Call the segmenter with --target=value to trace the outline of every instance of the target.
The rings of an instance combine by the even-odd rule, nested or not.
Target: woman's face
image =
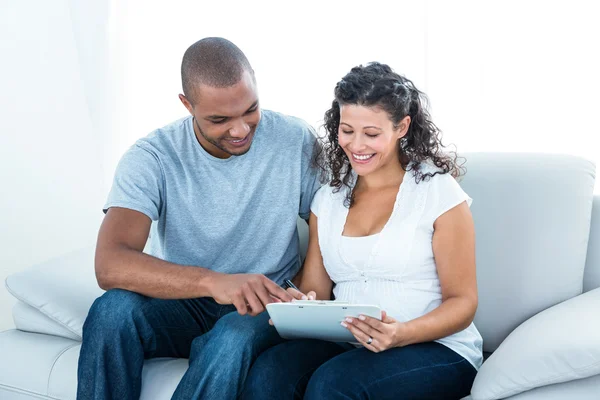
[[[400,123],[396,130],[386,111],[378,107],[369,107],[357,105],[340,105],[340,123],[338,133],[338,142],[350,160],[352,167],[359,176],[365,176],[391,163],[399,163],[397,152],[398,141],[406,134],[410,121],[410,116],[405,117]]]

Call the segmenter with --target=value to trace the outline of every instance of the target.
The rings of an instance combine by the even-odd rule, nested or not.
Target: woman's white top
[[[433,225],[436,219],[449,210],[465,201],[470,205],[472,200],[462,189],[450,174],[439,174],[417,184],[412,171],[405,173],[390,218],[379,234],[358,238],[346,237],[342,235],[349,209],[344,206],[345,189],[333,194],[333,188],[327,185],[318,190],[312,202],[311,210],[318,218],[318,229],[319,243],[325,268],[335,285],[333,290],[336,300],[357,304],[377,304],[396,320],[404,322],[417,318],[437,308],[442,303],[442,295],[432,247]],[[466,359],[477,369],[482,365],[482,338],[473,323],[464,330],[436,341],[448,347]],[[422,172],[435,171],[433,166],[421,164]]]

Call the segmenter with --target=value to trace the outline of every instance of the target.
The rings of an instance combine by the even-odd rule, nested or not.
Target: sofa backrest
[[[593,207],[591,219],[591,224],[586,263],[583,287],[584,292],[600,287],[600,195],[595,195],[593,201]]]
[[[587,253],[596,166],[591,162],[574,156],[521,153],[472,153],[465,155],[467,172],[460,185],[474,199],[471,207],[476,229],[476,249],[479,301],[475,322],[484,339],[484,351],[493,352],[510,332],[530,317],[547,308],[582,293],[584,269]]]

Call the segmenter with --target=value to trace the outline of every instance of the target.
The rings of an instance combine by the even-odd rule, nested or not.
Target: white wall
[[[73,33],[70,8],[66,0],[48,1],[2,1],[0,13],[0,52],[2,59],[0,74],[0,120],[2,124],[0,135],[0,179],[1,185],[0,210],[0,281],[4,282],[5,277],[28,266],[94,242],[102,213],[103,191],[100,140],[94,134],[80,69],[80,61]],[[10,311],[13,301],[2,285],[0,289],[0,331],[13,326]]]
[[[294,3],[276,1],[246,2],[229,2],[226,10],[217,2],[191,2],[184,0],[172,0],[167,4],[143,0],[119,2],[115,9],[118,43],[121,115],[115,126],[118,138],[108,165],[114,165],[125,149],[137,138],[187,113],[176,97],[181,90],[179,71],[182,54],[192,42],[206,36],[223,36],[233,41],[246,53],[256,71],[262,106],[302,117],[315,126],[321,123],[323,113],[330,105],[334,85],[353,65],[375,60],[385,62],[414,81],[430,98],[434,120],[444,133],[444,143],[455,143],[459,151],[533,151],[574,154],[591,159],[600,165],[600,132],[593,117],[600,107],[600,63],[597,49],[600,27],[595,20],[598,7],[592,2],[581,0],[543,1],[539,0],[490,2],[467,0],[331,1],[308,0]]]
[[[574,154],[593,160],[600,166],[600,129],[595,117],[600,109],[600,53],[598,49],[600,26],[597,22],[599,7],[596,2],[579,0],[567,1],[521,1],[510,0],[501,2],[471,1],[430,1],[427,11],[428,21],[428,35],[427,90],[433,104],[434,116],[450,141],[456,143],[460,151],[501,151],[514,152],[533,151]],[[596,192],[600,194],[600,177],[597,181]]]

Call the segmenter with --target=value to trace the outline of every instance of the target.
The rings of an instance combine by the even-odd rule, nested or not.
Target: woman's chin
[[[370,174],[377,170],[377,166],[376,165],[372,165],[366,164],[368,165],[353,163],[352,167],[355,172],[358,176],[365,176]]]

